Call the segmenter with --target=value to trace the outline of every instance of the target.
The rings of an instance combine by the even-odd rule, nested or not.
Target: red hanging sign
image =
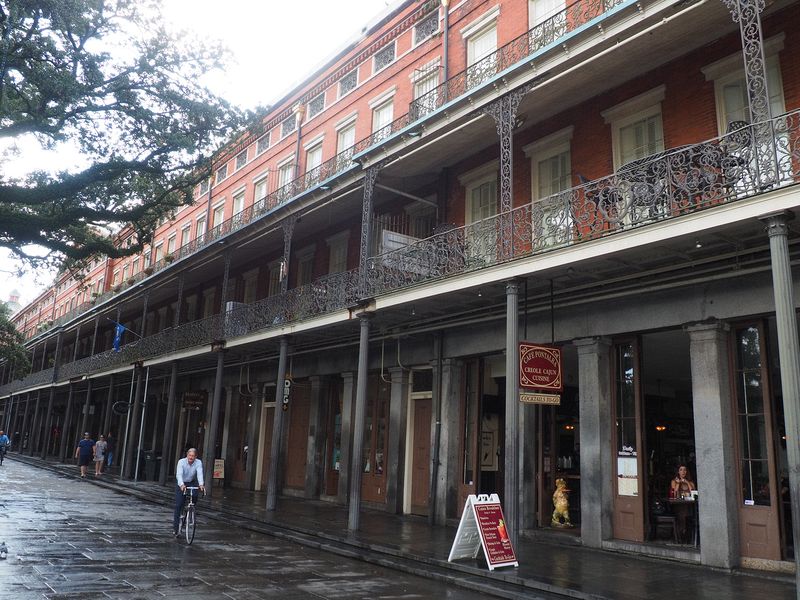
[[[561,348],[546,346],[522,341],[519,345],[519,388],[530,389],[552,393],[559,393],[563,392],[562,363]]]

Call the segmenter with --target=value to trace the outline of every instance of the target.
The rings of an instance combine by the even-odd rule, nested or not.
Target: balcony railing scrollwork
[[[756,139],[754,126],[738,122],[727,135],[696,144],[676,148],[623,165],[616,173],[571,188],[465,226],[438,226],[435,235],[369,258],[367,265],[366,290],[360,289],[358,270],[332,274],[305,285],[251,304],[232,305],[227,312],[165,330],[123,346],[120,352],[109,351],[62,366],[58,375],[61,380],[130,363],[278,327],[327,314],[353,306],[366,296],[376,298],[407,288],[582,243],[732,203],[800,182],[800,109],[769,121],[770,140]],[[52,375],[52,368],[0,388],[0,395],[47,381]],[[756,151],[769,151],[774,160],[773,179],[766,185],[759,171]],[[511,235],[511,252],[503,253],[502,235]]]

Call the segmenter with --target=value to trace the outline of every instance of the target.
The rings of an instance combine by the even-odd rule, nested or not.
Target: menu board
[[[482,547],[490,571],[498,567],[513,566],[519,566],[509,537],[499,498],[496,493],[491,495],[468,496],[451,551],[448,558],[449,562],[463,558],[475,558]]]

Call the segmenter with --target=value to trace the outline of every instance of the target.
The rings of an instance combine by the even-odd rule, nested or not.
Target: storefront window
[[[770,506],[769,464],[765,415],[760,333],[758,327],[750,326],[736,331],[736,390],[737,418],[739,430],[743,502],[748,506],[757,505]]]
[[[616,414],[617,419],[618,451],[621,455],[630,456],[636,456],[636,425],[635,402],[634,373],[634,353],[632,344],[627,343],[617,346],[618,359],[617,361],[618,369],[616,385],[617,389],[616,397],[617,401]]]

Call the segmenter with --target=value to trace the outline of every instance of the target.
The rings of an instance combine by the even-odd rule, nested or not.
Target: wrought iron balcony
[[[202,320],[191,322],[127,344],[118,352],[109,351],[62,366],[58,374],[61,380],[118,366],[180,350],[244,336],[342,310],[366,298],[380,297],[406,288],[549,252],[728,204],[800,182],[800,109],[755,126],[739,123],[729,134],[704,142],[672,149],[623,166],[614,174],[582,184],[469,225],[440,227],[436,234],[403,247],[369,258],[363,280],[355,270],[329,275],[304,286]],[[0,395],[46,382],[50,369],[0,388]],[[766,155],[772,158],[766,165],[757,159]]]

